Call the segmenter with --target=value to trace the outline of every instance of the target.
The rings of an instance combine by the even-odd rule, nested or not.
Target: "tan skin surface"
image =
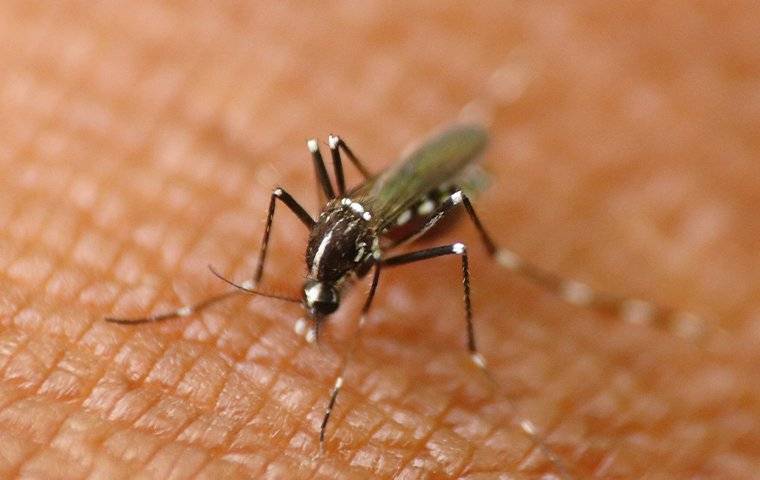
[[[443,9],[416,4],[395,12],[381,5],[286,5],[266,9],[112,2],[33,7],[31,3],[6,1],[0,7],[0,181],[0,476],[40,478],[368,478],[499,478],[533,478],[557,470],[518,427],[504,395],[508,391],[524,416],[548,432],[548,442],[572,475],[581,478],[748,478],[760,471],[759,280],[760,51],[756,40],[757,7],[673,4],[614,6],[609,2],[460,6]],[[498,243],[545,267],[603,289],[686,308],[707,318],[708,335],[693,343],[666,329],[630,324],[571,306],[490,263],[467,222],[419,246],[462,241],[470,246],[476,328],[480,347],[503,391],[493,391],[466,356],[458,259],[441,259],[384,272],[372,312],[329,427],[325,455],[318,457],[317,428],[367,286],[359,285],[329,324],[319,349],[292,332],[301,308],[264,299],[235,299],[189,318],[152,326],[126,327],[103,323],[103,316],[160,312],[225,290],[205,269],[209,262],[237,281],[253,272],[270,189],[281,184],[314,212],[316,201],[305,138],[339,132],[375,172],[392,163],[402,149],[435,126],[451,121],[476,97],[490,114],[492,143],[485,160],[493,185],[475,204]],[[294,217],[279,207],[264,284],[281,292],[298,292],[302,278],[306,232]]]

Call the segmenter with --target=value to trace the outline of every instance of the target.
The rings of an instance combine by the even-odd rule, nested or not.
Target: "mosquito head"
[[[303,303],[310,316],[314,318],[320,318],[331,314],[336,311],[339,306],[340,297],[337,289],[331,284],[314,280],[307,280],[304,285],[304,290]]]

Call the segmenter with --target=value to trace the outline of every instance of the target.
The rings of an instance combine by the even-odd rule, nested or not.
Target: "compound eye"
[[[331,314],[335,312],[339,306],[339,296],[337,291],[333,286],[321,282],[309,281],[304,286],[304,302],[307,309],[310,313],[322,316]]]

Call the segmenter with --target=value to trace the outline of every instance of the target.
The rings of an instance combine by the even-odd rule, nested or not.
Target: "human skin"
[[[760,177],[756,161],[760,155],[760,48],[756,40],[757,5],[579,2],[432,6],[412,3],[394,10],[375,4],[242,5],[60,2],[45,4],[5,0],[0,7],[0,220],[0,478],[501,478],[533,478],[560,471],[516,424],[527,418],[538,427],[570,476],[581,478],[749,478],[760,470],[760,377],[756,369],[760,339]],[[470,363],[466,352],[459,260],[444,258],[384,271],[368,323],[359,340],[352,334],[367,282],[358,284],[326,327],[319,346],[309,345],[292,330],[301,308],[267,299],[236,298],[186,318],[133,327],[108,324],[102,318],[162,312],[226,290],[205,268],[209,263],[236,281],[252,275],[271,189],[280,184],[313,211],[318,207],[305,138],[340,133],[374,172],[394,163],[402,150],[432,129],[462,116],[462,110],[486,120],[492,141],[484,160],[492,185],[476,199],[476,209],[498,243],[543,267],[599,288],[694,312],[703,319],[703,335],[685,340],[668,325],[634,325],[565,303],[490,261],[466,219],[415,248],[459,241],[469,245],[477,338],[498,387],[494,388]],[[302,281],[306,230],[279,205],[262,288],[297,293]],[[318,429],[341,359],[354,340],[358,343],[330,424],[324,453],[319,454]]]

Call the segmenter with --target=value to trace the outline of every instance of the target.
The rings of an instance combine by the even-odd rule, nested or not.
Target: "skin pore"
[[[520,429],[519,417],[534,422],[572,477],[747,478],[760,469],[758,347],[759,203],[756,78],[759,67],[754,6],[681,8],[663,5],[613,6],[607,2],[457,6],[433,16],[423,4],[393,11],[337,5],[188,7],[161,2],[33,5],[9,0],[0,9],[0,57],[5,69],[0,87],[0,220],[0,478],[497,478],[501,473],[529,479],[559,471]],[[367,283],[357,284],[322,331],[319,347],[294,333],[301,307],[268,299],[236,298],[196,315],[155,325],[123,326],[104,323],[103,316],[151,314],[201,300],[228,288],[205,269],[208,264],[240,283],[253,274],[271,189],[280,184],[315,213],[316,189],[305,139],[339,133],[374,172],[391,164],[402,150],[440,124],[454,119],[481,94],[492,140],[485,159],[491,185],[474,204],[496,242],[536,264],[601,289],[695,311],[710,325],[708,336],[689,342],[668,329],[632,324],[566,304],[489,261],[466,219],[419,247],[463,242],[470,253],[475,328],[480,348],[499,387],[495,389],[472,364],[466,351],[459,258],[441,258],[385,270],[327,430],[325,452],[319,457],[318,428],[344,354],[351,346]],[[264,285],[273,292],[296,295],[303,282],[306,229],[282,207],[275,220]],[[349,184],[360,176],[347,164]]]

